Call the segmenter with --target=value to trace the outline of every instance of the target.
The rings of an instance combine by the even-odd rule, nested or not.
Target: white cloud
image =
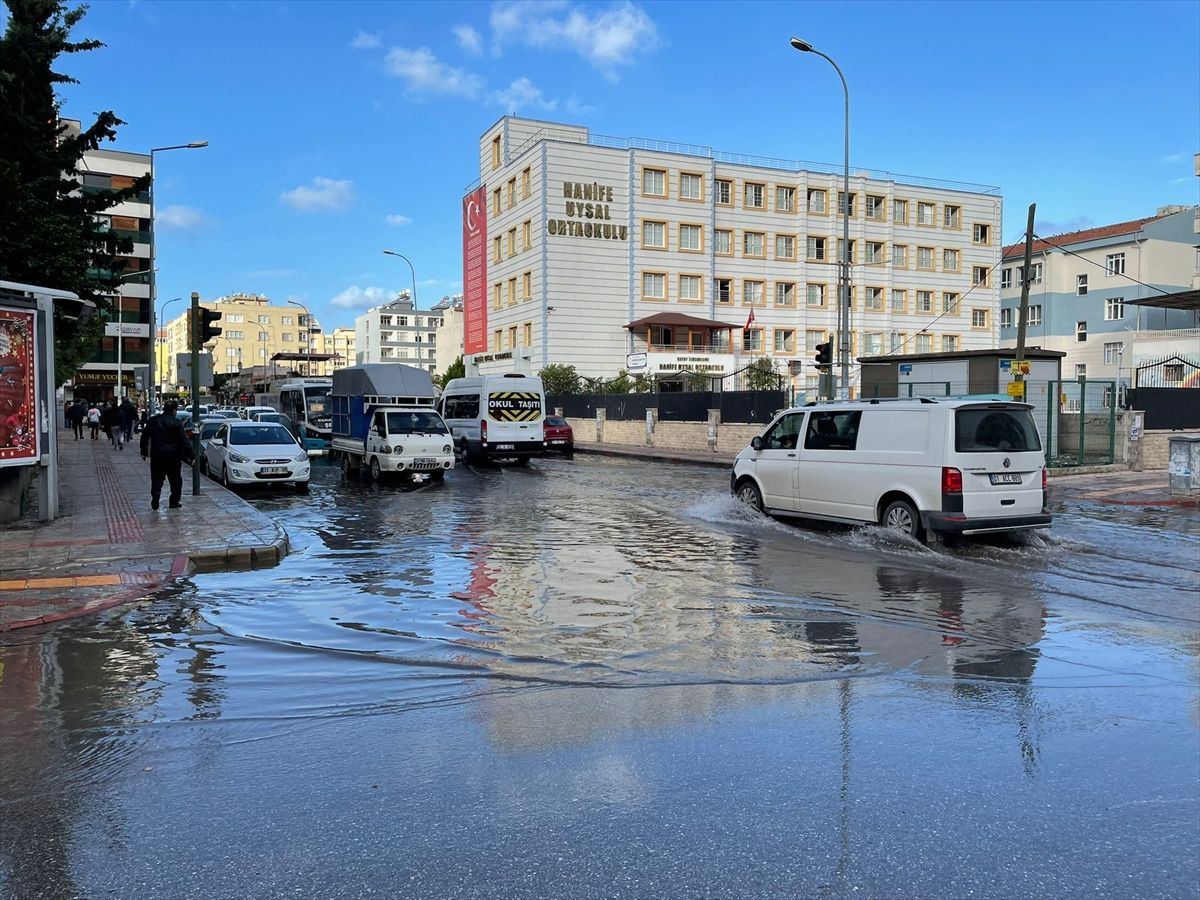
[[[280,197],[281,201],[301,211],[336,210],[348,208],[353,199],[353,182],[349,180],[336,180],[318,176],[313,179],[311,185],[302,185],[292,190],[283,192]]]
[[[364,310],[390,301],[396,298],[398,291],[377,287],[359,288],[361,287],[353,286],[344,290],[331,299],[330,304],[334,308]]]
[[[566,47],[577,53],[610,78],[615,78],[615,67],[631,64],[636,57],[652,50],[658,45],[657,26],[644,11],[629,1],[594,14],[582,8],[571,6],[564,2],[532,2],[528,0],[496,3],[490,17],[490,24],[498,46],[507,41],[538,48]]]
[[[552,111],[557,108],[557,101],[545,97],[541,89],[534,85],[532,81],[524,76],[515,80],[505,90],[493,92],[489,98],[493,103],[502,107],[508,112],[515,113],[521,110],[529,110]]]
[[[402,226],[411,224],[412,220],[411,218],[401,214],[390,214],[385,217],[387,224],[394,226]]]
[[[155,220],[158,225],[168,229],[187,230],[201,227],[209,222],[203,212],[195,208],[179,205],[172,205],[157,211],[155,215]]]
[[[1189,158],[1187,154],[1181,153],[1174,153],[1160,158],[1160,163],[1166,165],[1174,165],[1182,162]]]
[[[350,44],[351,48],[356,49],[374,49],[382,46],[382,40],[380,34],[373,34],[360,30]]]
[[[596,112],[596,107],[592,105],[582,103],[575,95],[571,95],[567,100],[565,104],[565,108],[567,112],[573,115],[589,115]]]
[[[484,85],[484,80],[479,76],[447,65],[439,61],[428,48],[411,49],[394,47],[388,53],[385,59],[386,72],[404,81],[408,95],[415,97],[430,95],[459,95],[467,97],[477,97]]]
[[[451,29],[461,49],[473,55],[481,55],[483,50],[483,37],[476,29],[469,25],[456,25]]]

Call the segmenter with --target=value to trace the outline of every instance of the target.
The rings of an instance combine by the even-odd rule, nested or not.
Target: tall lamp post
[[[793,36],[789,44],[798,51],[815,54],[827,60],[834,68],[841,80],[845,96],[843,202],[842,206],[843,226],[842,257],[839,268],[839,349],[841,376],[839,399],[849,400],[849,364],[850,346],[849,323],[849,286],[850,270],[849,215],[851,202],[849,187],[849,96],[847,82],[840,68],[832,58],[815,48],[809,43]]]
[[[412,278],[413,289],[412,290],[412,300],[414,309],[417,309],[417,287],[415,275],[415,269],[409,259],[405,256],[395,251],[388,249],[384,249],[383,254],[396,257],[403,259],[408,264]]]
[[[304,351],[306,359],[306,367],[304,375],[311,375],[311,315],[307,307],[298,301],[289,299],[288,304],[295,305],[303,310],[305,314],[305,346]]]
[[[200,149],[208,146],[208,141],[201,141],[155,148],[150,149],[150,174],[151,178],[150,191],[150,305],[151,319],[150,326],[151,334],[157,336],[157,321],[155,316],[156,288],[155,276],[156,244],[155,198],[156,194],[155,167],[155,154],[159,152],[187,149]],[[147,413],[153,415],[156,407],[155,389],[157,384],[157,358],[151,358],[151,387]]]

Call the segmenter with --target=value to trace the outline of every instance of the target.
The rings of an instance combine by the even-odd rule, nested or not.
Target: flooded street
[[[444,484],[375,487],[318,464],[310,494],[246,494],[288,529],[294,552],[274,570],[193,575],[134,608],[0,637],[0,894],[17,897],[358,896],[846,897],[1193,896],[1200,879],[1200,537],[1195,510],[1128,510],[1064,501],[1051,533],[935,551],[867,529],[801,527],[760,518],[729,498],[727,470],[579,456],[508,469],[451,471]]]

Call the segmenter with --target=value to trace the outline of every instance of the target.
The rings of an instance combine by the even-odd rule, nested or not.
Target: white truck
[[[426,476],[439,481],[454,464],[454,448],[449,429],[435,407],[435,392],[429,373],[423,369],[394,363],[356,365],[335,371],[330,396],[333,411],[330,453],[339,459],[343,472],[349,475],[365,469],[376,482],[391,474],[420,479]]]

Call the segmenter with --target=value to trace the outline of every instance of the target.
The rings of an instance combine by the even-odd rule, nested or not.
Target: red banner
[[[464,355],[487,352],[488,347],[487,320],[487,236],[486,185],[481,185],[463,199],[463,280],[464,292],[463,313],[464,335]]]
[[[0,309],[0,466],[31,464],[38,459],[35,346],[35,313],[8,309]]]

